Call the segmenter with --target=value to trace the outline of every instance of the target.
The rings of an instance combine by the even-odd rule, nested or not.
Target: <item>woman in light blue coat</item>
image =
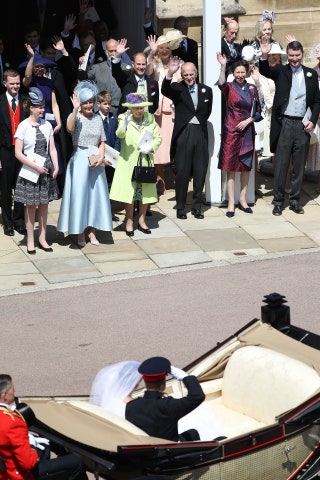
[[[126,102],[122,105],[128,108],[127,113],[119,115],[118,119],[119,123],[116,134],[121,140],[121,149],[110,192],[110,199],[125,203],[126,219],[126,234],[130,237],[134,235],[133,221],[134,205],[134,201],[139,200],[139,207],[138,230],[149,235],[151,231],[146,224],[145,219],[148,204],[154,203],[158,200],[156,187],[156,183],[139,183],[132,181],[132,176],[134,168],[137,164],[140,152],[143,154],[143,164],[146,164],[146,154],[148,154],[153,165],[153,154],[157,149],[161,143],[162,139],[153,115],[145,111],[145,107],[152,104],[147,101],[145,96],[139,93],[131,93],[126,96]],[[150,139],[141,149],[138,145],[139,141],[147,130],[151,135]]]

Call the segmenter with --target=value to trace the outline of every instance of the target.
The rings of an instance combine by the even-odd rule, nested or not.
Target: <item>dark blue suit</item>
[[[118,125],[118,118],[116,114],[112,112],[109,112],[107,121],[107,116],[103,121],[104,129],[106,137],[106,144],[118,151],[120,151],[121,144],[120,139],[116,136],[116,132]],[[114,173],[114,168],[110,166],[106,166],[106,172],[107,180],[109,189],[110,189]],[[101,113],[96,113],[99,115]]]

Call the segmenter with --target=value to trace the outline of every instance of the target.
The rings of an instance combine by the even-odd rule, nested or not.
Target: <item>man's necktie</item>
[[[138,84],[137,93],[141,93],[144,94],[145,92],[145,83],[143,79],[139,79]]]
[[[236,50],[233,44],[230,44],[229,47],[230,53],[232,57],[232,58],[236,58],[237,54]]]
[[[14,97],[13,97],[11,102],[11,106],[14,113],[16,110],[16,101]]]

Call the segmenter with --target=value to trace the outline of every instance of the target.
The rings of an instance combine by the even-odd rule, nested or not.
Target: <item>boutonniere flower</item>
[[[5,63],[5,68],[9,68],[10,66],[10,64],[9,63]]]
[[[203,87],[201,90],[202,93],[205,93],[206,91],[205,87],[204,89]]]
[[[132,70],[131,69],[130,65],[126,65],[126,67],[124,67],[128,70]]]
[[[312,78],[312,73],[311,72],[307,72],[306,75],[306,76],[310,78],[311,76]]]
[[[151,84],[150,87],[151,90],[155,90],[155,85],[153,84]]]

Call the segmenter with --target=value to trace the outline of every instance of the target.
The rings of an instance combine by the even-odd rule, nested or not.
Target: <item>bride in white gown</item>
[[[142,377],[138,370],[140,363],[136,361],[124,361],[105,367],[99,371],[94,380],[92,385],[90,397],[90,402],[100,406],[125,419],[125,405],[132,399],[130,395],[139,383]],[[218,436],[222,434],[219,419],[212,412],[208,404],[204,401],[201,405],[187,415],[181,418],[178,423],[178,432],[181,433],[191,428],[198,429],[201,441],[211,441]]]
[[[103,368],[97,374],[93,382],[90,395],[90,402],[100,406],[125,419],[125,407],[127,402],[131,400],[130,395],[140,381],[142,377],[138,370],[140,363],[135,361],[124,361]]]

